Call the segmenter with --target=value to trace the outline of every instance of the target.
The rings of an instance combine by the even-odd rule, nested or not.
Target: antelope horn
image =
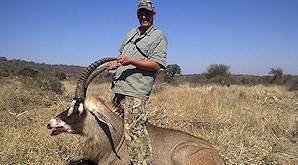
[[[94,71],[89,77],[86,82],[85,87],[86,88],[87,88],[94,78],[107,69],[107,66],[103,66],[99,68],[98,68],[95,70]]]
[[[86,91],[88,87],[89,86],[86,86],[87,81],[89,77],[96,68],[105,63],[111,61],[117,60],[117,58],[113,58],[107,57],[109,58],[104,58],[97,61],[88,66],[81,74],[81,75],[77,83],[75,94],[75,99],[80,99],[84,100],[86,96]]]
[[[99,72],[97,72],[90,77],[90,76],[96,68],[105,63],[111,61],[117,60],[117,58],[113,58],[109,57],[108,58],[104,58],[97,61],[88,66],[81,74],[79,79],[77,82],[77,84],[75,92],[75,96],[72,102],[68,112],[68,116],[72,114],[74,109],[79,110],[79,114],[81,114],[83,111],[83,103],[85,99],[88,86],[93,79],[99,74],[107,68],[106,66],[99,68]]]

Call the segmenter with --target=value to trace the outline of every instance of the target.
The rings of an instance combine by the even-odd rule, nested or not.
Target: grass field
[[[228,164],[298,164],[298,92],[290,92],[280,86],[233,86],[227,87],[212,85],[185,85],[157,85],[154,90],[147,105],[147,109],[150,113],[150,123],[162,127],[178,129],[208,140],[217,149]],[[64,82],[65,91],[63,96],[33,88],[25,88],[20,82],[13,80],[2,80],[0,95],[0,164],[64,164],[69,161],[80,157],[78,140],[79,136],[68,135],[50,136],[46,126],[49,119],[63,110],[69,105],[75,89],[75,82]],[[94,84],[88,90],[88,95],[98,96],[108,102],[112,96],[109,84]]]

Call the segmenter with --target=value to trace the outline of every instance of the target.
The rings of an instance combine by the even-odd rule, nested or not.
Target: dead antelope
[[[49,121],[48,128],[53,130],[52,131],[51,135],[57,135],[64,132],[81,135],[83,142],[83,146],[82,150],[86,159],[100,165],[126,165],[130,164],[127,152],[127,148],[124,140],[123,129],[123,119],[117,115],[100,99],[93,97],[86,98],[86,91],[89,84],[95,76],[106,69],[106,66],[100,68],[95,71],[99,66],[109,61],[115,60],[115,58],[106,58],[95,62],[88,67],[86,69],[81,75],[80,79],[78,80],[74,98],[69,108]],[[170,129],[160,128],[149,124],[148,129],[150,136],[153,153],[154,164],[159,165],[179,165],[224,164],[224,162],[215,149],[206,141],[183,132]]]

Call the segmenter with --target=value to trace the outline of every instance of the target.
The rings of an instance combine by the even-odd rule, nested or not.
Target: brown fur
[[[153,150],[153,154],[154,164],[161,165],[202,165],[204,164],[209,165],[224,164],[224,162],[215,149],[206,141],[183,132],[175,130],[160,128],[149,124],[148,129]],[[118,159],[112,149],[107,137],[97,123],[93,115],[91,115],[88,111],[85,119],[82,124],[84,125],[83,130],[84,143],[83,150],[87,159],[91,160],[101,165],[106,165],[110,164],[117,165],[125,165],[129,164],[129,160],[123,135],[123,119],[119,117],[100,99],[93,97],[88,97],[85,102],[85,110],[95,109],[99,111],[109,118],[116,130],[110,129],[117,153],[122,160]]]

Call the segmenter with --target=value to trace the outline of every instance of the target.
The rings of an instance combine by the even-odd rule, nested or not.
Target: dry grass
[[[297,142],[298,130],[298,92],[288,92],[285,88],[277,86],[254,86],[250,87],[246,86],[231,86],[230,88],[218,86],[192,86],[188,85],[172,86],[165,85],[157,87],[147,105],[147,108],[150,113],[150,122],[156,125],[163,127],[178,129],[203,138],[209,140],[220,153],[225,160],[227,164],[297,164],[298,158]],[[51,137],[46,127],[48,120],[56,114],[62,111],[67,107],[75,89],[75,82],[65,82],[64,85],[67,92],[61,96],[56,95],[49,97],[44,93],[38,91],[33,97],[31,91],[27,91],[21,87],[19,83],[13,81],[9,83],[6,82],[1,84],[2,88],[0,92],[0,149],[0,164],[64,164],[71,159],[79,157],[79,153],[74,152],[78,149],[78,136],[64,135],[60,135],[56,137]],[[98,95],[105,100],[109,100],[112,96],[109,83],[99,85],[91,85],[88,91],[88,95]],[[10,113],[13,109],[12,105],[17,103],[21,106],[27,107],[25,111]],[[20,103],[15,99],[13,104],[9,99],[15,97],[19,98],[28,97],[29,103],[23,101]],[[13,89],[20,91],[12,93]],[[22,93],[22,97],[16,97],[20,95]],[[53,101],[53,97],[57,97]]]
[[[285,88],[276,86],[265,87],[263,86],[254,86],[250,87],[244,86],[230,86],[232,87],[211,86],[193,87],[186,85],[182,85],[176,87],[168,86],[159,93],[153,96],[148,106],[152,113],[152,123],[160,126],[173,128],[183,130],[195,135],[209,140],[220,152],[227,164],[256,163],[272,162],[275,164],[294,164],[298,159],[297,141],[298,111],[298,100],[297,93],[293,93],[287,92]]]

